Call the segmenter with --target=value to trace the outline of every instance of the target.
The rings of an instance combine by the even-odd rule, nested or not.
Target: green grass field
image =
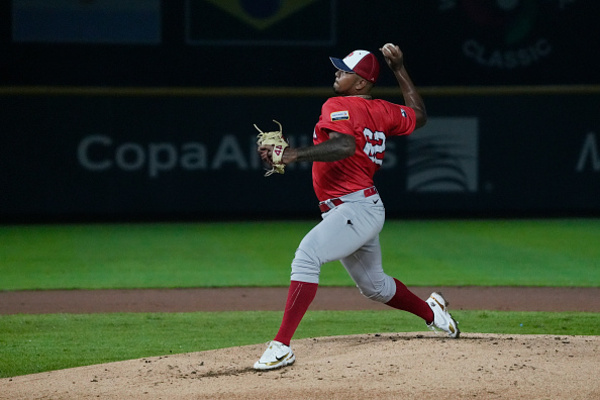
[[[300,240],[316,221],[284,221],[263,223],[142,224],[0,226],[0,290],[203,287],[251,286],[288,286],[291,259]],[[555,286],[600,287],[600,219],[558,219],[554,220],[388,221],[381,235],[385,270],[410,285]],[[281,319],[280,312],[239,312],[233,313],[116,314],[70,315],[65,314],[0,316],[0,377],[5,377],[83,365],[165,354],[204,350],[264,342],[271,338]],[[464,332],[472,332],[573,335],[600,335],[600,313],[519,313],[480,311],[461,311],[454,313]],[[314,311],[307,314],[295,338],[361,333],[423,331],[423,322],[412,315],[395,311],[367,312],[334,312]],[[352,283],[338,262],[323,266],[321,285],[349,287]]]
[[[0,227],[0,290],[48,289],[151,288],[253,286],[288,286],[290,264],[297,246],[304,235],[315,223],[300,220],[264,223],[148,224],[118,225],[13,226]],[[600,219],[566,219],[561,220],[405,221],[387,221],[381,236],[385,271],[410,285],[553,286],[595,287],[600,285]],[[321,284],[328,286],[350,286],[352,282],[338,262],[323,266]]]

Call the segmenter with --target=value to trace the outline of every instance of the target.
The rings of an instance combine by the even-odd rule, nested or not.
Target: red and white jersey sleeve
[[[333,162],[313,162],[313,184],[316,196],[321,201],[342,196],[363,189],[373,186],[373,177],[376,171],[381,167],[386,149],[386,139],[391,136],[408,135],[415,129],[416,117],[413,109],[383,100],[370,100],[359,97],[332,97],[323,104],[320,118],[314,129],[313,142],[316,145],[329,139],[329,132],[333,131],[355,136],[356,142],[356,147],[354,155],[345,159]]]

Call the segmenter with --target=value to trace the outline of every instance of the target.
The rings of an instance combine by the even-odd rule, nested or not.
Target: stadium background
[[[406,55],[407,67],[425,97],[430,117],[430,124],[415,136],[389,141],[387,161],[377,180],[390,216],[584,216],[600,214],[600,64],[597,51],[600,39],[595,21],[600,4],[578,0],[434,0],[420,2],[328,0],[249,1],[175,0],[54,0],[16,0],[0,3],[0,126],[2,130],[0,218],[4,222],[188,219],[273,218],[314,216],[317,211],[310,184],[310,167],[300,163],[281,176],[263,178],[253,142],[255,134],[253,123],[267,129],[276,118],[293,144],[308,144],[323,101],[332,94],[333,71],[327,56],[341,56],[358,47],[375,51],[388,40],[400,44]],[[384,70],[376,93],[387,100],[400,101],[393,77]]]

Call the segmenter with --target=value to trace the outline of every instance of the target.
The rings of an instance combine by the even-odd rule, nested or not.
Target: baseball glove
[[[269,176],[275,173],[284,174],[285,165],[282,161],[284,151],[289,145],[289,144],[282,134],[282,126],[277,120],[272,120],[279,125],[279,131],[264,132],[254,124],[254,127],[258,130],[259,134],[257,136],[257,143],[259,146],[272,145],[274,146],[272,151],[271,158],[268,162],[272,168],[266,172],[264,176]]]

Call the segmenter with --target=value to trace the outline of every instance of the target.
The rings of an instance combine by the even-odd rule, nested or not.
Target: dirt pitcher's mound
[[[272,399],[398,399],[402,398],[421,399],[585,399],[600,398],[600,382],[598,375],[600,336],[574,336],[465,334],[458,340],[447,339],[442,335],[428,332],[422,334],[412,333],[346,336],[298,340],[292,343],[298,360],[293,366],[269,372],[257,372],[250,368],[265,348],[264,344],[185,354],[149,358],[56,371],[12,378],[0,379],[0,398],[15,399]]]

